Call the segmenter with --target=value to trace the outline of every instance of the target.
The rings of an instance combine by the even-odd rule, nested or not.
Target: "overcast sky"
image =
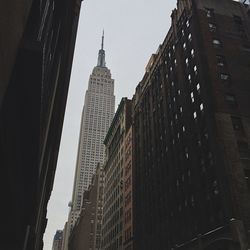
[[[44,250],[51,250],[54,235],[57,229],[63,229],[65,223],[68,217],[68,202],[71,200],[74,176],[81,115],[84,101],[84,97],[88,82],[89,76],[93,68],[97,63],[97,57],[101,44],[101,40],[102,30],[105,29],[105,41],[104,46],[106,53],[106,65],[111,71],[113,79],[115,79],[115,85],[116,107],[123,96],[131,98],[134,93],[136,86],[142,78],[145,71],[145,67],[152,53],[156,51],[160,43],[162,43],[170,26],[171,20],[170,16],[173,9],[176,5],[176,0],[84,0],[82,3],[72,72],[61,143],[54,186],[48,208],[48,223],[44,239]]]

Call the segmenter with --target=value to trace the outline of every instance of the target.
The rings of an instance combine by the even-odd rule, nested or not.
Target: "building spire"
[[[104,28],[103,30],[102,39],[102,43],[101,48],[103,51],[104,45]]]
[[[99,50],[98,59],[97,66],[100,67],[106,67],[105,57],[104,42],[104,31],[103,29],[102,38],[101,49]]]

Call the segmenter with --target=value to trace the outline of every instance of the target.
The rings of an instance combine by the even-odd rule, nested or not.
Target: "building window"
[[[195,111],[193,114],[194,119],[198,118],[197,117],[197,113]]]
[[[186,26],[189,27],[190,25],[190,23],[188,19],[186,22]]]
[[[194,93],[192,91],[190,95],[191,97],[192,103],[194,103]]]
[[[200,105],[200,110],[203,111],[204,110],[204,106],[202,102]]]
[[[241,160],[242,159],[250,159],[250,152],[248,143],[244,141],[237,141],[239,152]]]
[[[195,205],[194,196],[192,194],[191,199],[191,204],[193,208]]]
[[[191,41],[192,39],[192,35],[190,33],[188,36],[188,40]]]
[[[194,73],[197,74],[198,73],[197,70],[197,66],[195,65],[193,69],[194,69]]]
[[[215,32],[216,30],[216,25],[213,23],[208,23],[209,29],[211,32]]]
[[[185,126],[182,126],[182,131],[185,132]]]
[[[194,50],[193,48],[190,52],[192,57],[194,57]]]
[[[213,17],[214,15],[214,10],[211,8],[205,8],[206,12],[206,16],[209,18]]]
[[[231,116],[232,123],[234,130],[239,131],[243,133],[244,133],[244,130],[241,118],[237,117]]]
[[[220,67],[224,67],[225,65],[225,61],[223,56],[221,55],[216,55],[217,61],[217,65]]]
[[[230,107],[237,107],[237,103],[236,98],[234,95],[230,94],[226,94],[225,98],[226,100],[226,101]]]
[[[229,79],[229,75],[227,74],[221,73],[220,76],[221,80],[227,81]]]
[[[200,90],[200,85],[201,84],[197,83],[196,88],[199,93]]]
[[[183,49],[186,50],[186,43],[183,44]]]
[[[234,22],[238,25],[242,25],[243,24],[242,20],[240,16],[235,15],[233,16]]]
[[[221,48],[221,41],[217,39],[213,39],[212,43],[213,43],[214,48]]]
[[[245,179],[247,183],[248,188],[250,188],[250,169],[246,168],[244,170]]]

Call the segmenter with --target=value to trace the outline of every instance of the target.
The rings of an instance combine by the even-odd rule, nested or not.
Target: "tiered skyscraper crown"
[[[100,67],[106,67],[105,57],[104,42],[104,29],[103,31],[102,38],[101,49],[99,50],[98,59],[97,66]]]

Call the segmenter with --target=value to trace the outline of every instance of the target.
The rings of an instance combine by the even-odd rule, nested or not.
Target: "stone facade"
[[[124,214],[124,174],[125,152],[124,146],[126,134],[131,125],[131,101],[126,98],[123,98],[120,103],[110,127],[108,132],[104,141],[106,149],[106,157],[104,165],[104,197],[103,212],[102,235],[102,242],[101,246],[102,250],[115,249],[119,250],[123,249],[123,236]]]
[[[91,182],[92,176],[95,172],[98,163],[103,164],[105,156],[105,149],[103,141],[113,118],[115,105],[114,86],[114,80],[112,79],[110,70],[106,67],[105,58],[105,52],[103,48],[103,36],[102,43],[102,47],[99,51],[97,66],[93,70],[89,80],[88,88],[85,95],[85,100],[82,115],[81,125],[79,139],[78,152],[76,166],[74,183],[71,206],[68,221],[68,231],[67,235],[70,235],[70,233],[81,212],[82,200],[84,192],[88,187]]]
[[[57,230],[53,240],[52,250],[62,250],[63,233],[63,231],[61,230]]]

